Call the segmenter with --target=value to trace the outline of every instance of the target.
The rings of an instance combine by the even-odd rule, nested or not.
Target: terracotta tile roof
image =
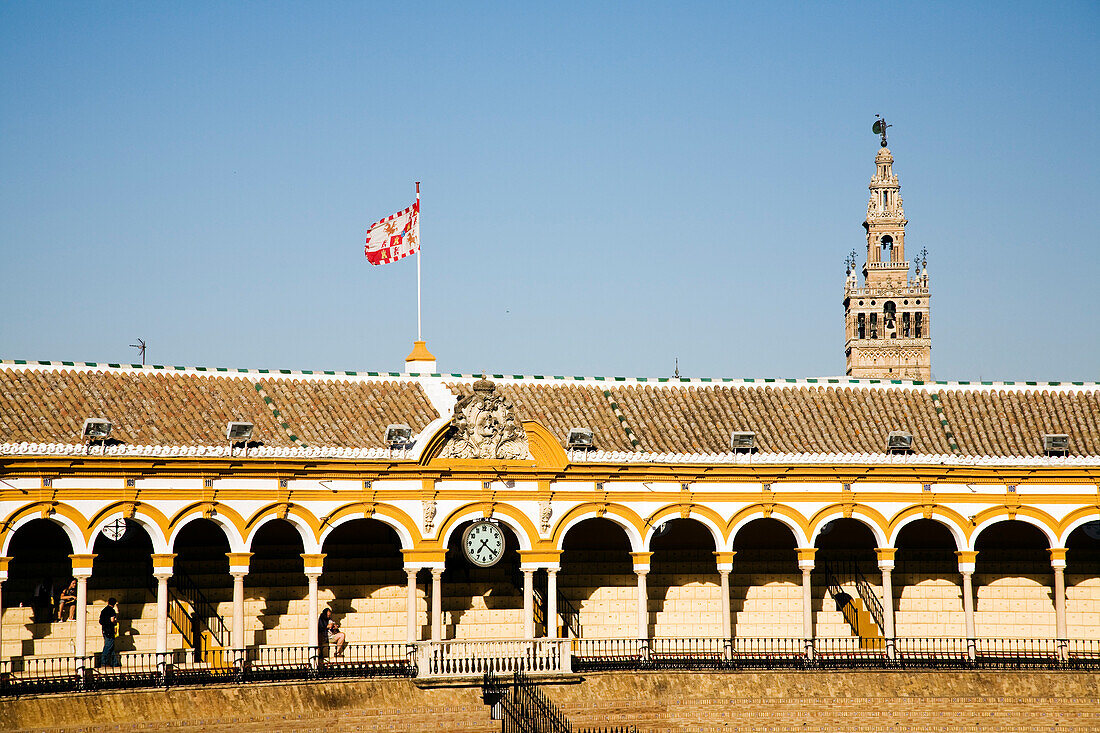
[[[1100,455],[1100,395],[1095,391],[1066,391],[1036,390],[1023,392],[1006,390],[964,391],[951,390],[938,392],[946,418],[954,431],[961,451],[968,455],[1017,456],[1042,456],[1041,435],[1045,433],[1065,434],[1069,436],[1069,455]]]
[[[308,380],[281,378],[262,380],[264,389],[278,407],[283,417],[293,428],[297,437],[310,446],[360,446],[383,447],[385,430],[388,424],[400,423],[409,424],[415,435],[439,415],[428,400],[419,384],[388,381],[367,382],[342,379]]]
[[[114,423],[111,438],[136,446],[224,445],[226,423],[234,419],[255,423],[254,439],[268,446],[293,446],[292,434],[308,444],[383,448],[384,427],[391,422],[405,422],[418,431],[438,416],[419,384],[386,382],[359,383],[255,378],[170,372],[64,369],[41,370],[0,368],[0,443],[79,443],[84,418],[105,417]],[[256,385],[268,392],[279,418],[265,402]]]
[[[729,452],[730,433],[734,431],[756,432],[756,445],[761,452],[801,452],[824,453],[853,452],[884,453],[888,433],[893,430],[909,431],[914,437],[913,452],[929,454],[951,452],[931,401],[925,392],[908,389],[859,389],[812,386],[802,387],[707,386],[659,387],[637,385],[611,388],[611,393],[639,441],[639,450],[651,452]]]
[[[619,454],[622,460],[649,460],[648,454],[728,456],[732,431],[754,431],[759,454],[883,454],[890,430],[912,433],[914,454],[959,457],[1042,457],[1042,433],[1064,433],[1070,436],[1070,456],[1100,456],[1100,387],[1092,384],[1006,385],[883,383],[853,380],[663,380],[497,376],[492,379],[515,405],[519,418],[539,421],[564,444],[570,427],[590,427],[599,452]],[[105,417],[115,423],[112,437],[129,446],[224,446],[225,424],[236,419],[255,423],[255,439],[274,450],[328,448],[363,451],[382,450],[385,426],[405,422],[418,434],[449,407],[451,397],[470,393],[475,377],[464,375],[411,377],[385,373],[298,373],[284,372],[2,362],[0,366],[0,443],[10,455],[22,442],[44,446],[80,443],[81,426],[86,417]]]

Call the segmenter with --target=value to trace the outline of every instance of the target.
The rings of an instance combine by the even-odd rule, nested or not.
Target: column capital
[[[93,562],[97,554],[70,554],[69,557],[72,563],[72,575],[77,578],[87,578],[91,576],[93,567]]]
[[[818,548],[796,548],[798,567],[805,572],[814,568],[815,556]]]
[[[1052,547],[1047,550],[1050,554],[1052,567],[1055,569],[1065,569],[1067,564],[1066,560],[1067,548],[1061,547]]]
[[[151,556],[153,564],[154,575],[161,573],[167,573],[170,577],[174,568],[174,561],[176,557],[176,553],[153,553]]]
[[[545,567],[552,565],[556,566],[559,564],[562,551],[554,549],[549,550],[545,549],[538,549],[536,550],[520,550],[518,553],[520,557],[521,567],[525,565],[538,568]]]
[[[432,577],[433,575],[433,580],[441,578],[444,571],[444,567],[431,567],[430,570]]]
[[[976,563],[977,551],[956,551],[955,553],[958,559],[960,573],[967,574],[974,572]]]
[[[642,571],[648,572],[651,558],[654,552],[631,552],[630,555],[633,561],[635,573]]]
[[[320,575],[323,571],[323,562],[326,556],[326,553],[301,553],[304,565],[304,571],[307,576],[312,575]]]
[[[720,573],[725,572],[729,573],[732,569],[733,558],[737,554],[736,551],[714,551],[714,555],[716,559],[717,568]]]
[[[887,547],[875,548],[877,556],[879,569],[883,571],[889,571],[894,569],[897,548]]]
[[[249,564],[252,553],[245,552],[243,553],[235,552],[225,553],[229,561],[231,575],[241,574],[242,576],[248,574]]]
[[[8,576],[8,567],[9,563],[13,558],[5,556],[0,556],[0,583],[4,582]]]
[[[414,566],[420,568],[443,568],[447,551],[446,549],[412,549],[401,549],[405,568]]]

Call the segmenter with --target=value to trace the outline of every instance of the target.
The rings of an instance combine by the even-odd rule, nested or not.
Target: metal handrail
[[[202,620],[203,624],[211,634],[219,646],[225,648],[230,645],[228,628],[216,608],[207,598],[191,577],[181,569],[175,569],[170,584],[170,589],[173,584],[182,597],[191,607],[197,618]]]
[[[883,604],[869,582],[859,569],[854,558],[834,564],[820,558],[817,564],[820,569],[829,590],[835,599],[841,594],[849,595],[843,590],[842,579],[851,579],[857,590],[857,593],[879,630],[884,633],[884,615]],[[854,630],[858,628],[854,612],[849,610],[850,606],[846,605],[840,609],[848,623]]]

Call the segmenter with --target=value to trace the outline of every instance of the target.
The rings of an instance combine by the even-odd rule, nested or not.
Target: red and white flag
[[[419,197],[417,202],[408,208],[383,219],[371,226],[366,237],[365,254],[371,265],[387,264],[419,252]]]

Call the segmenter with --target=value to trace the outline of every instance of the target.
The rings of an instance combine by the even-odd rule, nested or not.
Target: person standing
[[[115,652],[116,626],[118,616],[116,607],[117,599],[111,596],[107,605],[101,612],[99,619],[104,640],[104,644],[100,659],[100,666],[120,666],[117,653]]]

